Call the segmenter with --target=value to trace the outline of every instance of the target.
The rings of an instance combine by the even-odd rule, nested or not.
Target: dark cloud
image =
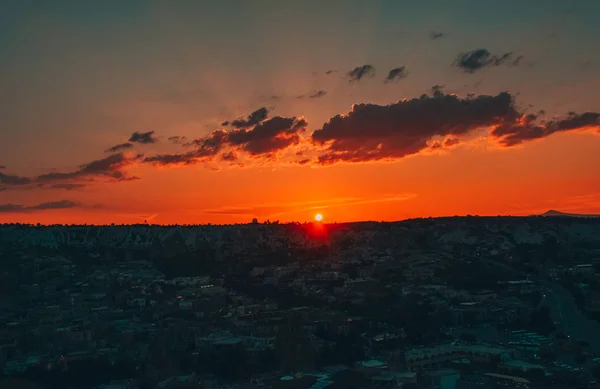
[[[519,56],[513,61],[511,65],[514,66],[518,66],[524,57],[525,56],[521,55]]]
[[[330,74],[338,72],[338,70],[332,69],[325,72],[326,75],[330,75]]]
[[[431,40],[434,40],[439,39],[445,36],[446,34],[442,32],[434,32],[436,31],[432,32],[431,31],[430,36],[429,34]]]
[[[499,56],[493,55],[486,49],[477,49],[472,51],[459,54],[455,62],[456,66],[468,73],[473,73],[486,67],[499,66],[511,59],[513,53],[506,53]]]
[[[294,144],[299,143],[301,139],[300,134],[307,128],[307,121],[303,118],[289,117],[289,118],[277,116],[260,122],[251,129],[217,130],[206,136],[198,138],[186,144],[194,149],[185,153],[177,154],[158,155],[146,158],[144,162],[165,166],[170,165],[187,165],[210,161],[222,152],[222,160],[233,156],[238,151],[245,152],[250,155],[256,157],[260,156],[267,157]]]
[[[262,107],[248,115],[246,119],[240,118],[233,120],[229,123],[232,127],[241,129],[244,128],[248,128],[256,125],[260,123],[265,120],[268,116],[268,110],[266,107]],[[227,121],[223,123],[228,123]],[[225,126],[226,124],[222,124]]]
[[[383,106],[371,104],[356,104],[346,115],[336,115],[312,134],[312,141],[326,150],[318,158],[319,164],[329,164],[343,161],[356,162],[401,158],[430,148],[450,147],[457,144],[462,136],[466,136],[479,129],[491,128],[490,136],[504,146],[512,146],[528,140],[543,138],[556,132],[577,130],[600,126],[600,114],[592,112],[580,114],[573,113],[563,119],[537,123],[538,114],[523,114],[516,108],[513,96],[506,92],[493,96],[487,95],[471,96],[464,98],[443,93],[440,87],[434,87],[432,96],[427,95]],[[443,142],[433,140],[440,137],[446,138]]]
[[[433,149],[440,149],[449,148],[461,142],[460,141],[459,139],[455,137],[448,137],[442,141],[433,141],[430,145],[429,147]]]
[[[149,132],[144,132],[142,133],[138,132],[134,132],[129,139],[129,142],[139,143],[144,144],[148,144],[155,143],[159,140],[154,136],[155,132],[153,131],[147,131]]]
[[[390,70],[384,81],[384,83],[388,83],[399,80],[405,78],[409,74],[407,74],[405,66],[401,66]]]
[[[325,90],[321,89],[320,90],[316,90],[310,93],[308,97],[311,98],[317,98],[325,96],[327,92]]]
[[[366,77],[373,77],[375,74],[375,68],[371,65],[367,64],[355,68],[347,72],[346,74],[349,79],[349,82],[356,82]]]
[[[81,189],[85,187],[86,186],[85,184],[71,183],[62,183],[60,184],[54,184],[49,187],[49,189],[54,189],[73,190]]]
[[[592,112],[587,112],[580,114],[569,112],[568,116],[564,118],[551,120],[547,121],[538,119],[543,115],[543,110],[535,114],[529,114],[523,115],[513,122],[508,121],[497,127],[492,132],[492,136],[498,138],[500,143],[505,146],[513,146],[528,141],[544,138],[555,133],[592,128],[600,128],[600,113]]]
[[[4,165],[0,165],[0,169],[6,169],[6,166]]]
[[[281,150],[293,144],[299,143],[300,139],[299,133],[306,129],[307,123],[305,119],[293,117],[287,118],[277,116],[263,122],[254,127],[252,130],[234,130],[226,135],[227,143],[232,146],[237,146],[252,155],[267,154]]]
[[[150,163],[156,165],[162,166],[175,165],[187,165],[196,163],[199,158],[192,152],[181,154],[161,154],[150,157],[145,158],[144,161],[146,163]]]
[[[461,142],[460,141],[458,138],[452,137],[450,137],[444,140],[444,146],[446,147],[450,147],[455,145]]]
[[[58,172],[48,173],[37,177],[35,181],[40,184],[51,185],[64,181],[80,180],[87,181],[92,181],[97,178],[105,178],[111,181],[128,181],[138,178],[130,176],[122,170],[140,159],[143,155],[128,156],[122,153],[117,153],[102,159],[96,160],[79,166],[77,170],[65,173]]]
[[[237,154],[233,151],[230,151],[221,155],[221,160],[230,162],[237,161],[239,158]]]
[[[118,152],[129,149],[133,148],[133,144],[128,142],[126,143],[118,144],[104,151],[107,153],[111,153]]]
[[[187,138],[184,136],[172,136],[168,138],[169,141],[175,144],[182,144],[186,142],[187,142]]]
[[[0,204],[0,213],[25,213],[38,211],[53,210],[75,208],[80,206],[80,204],[69,200],[61,200],[63,201],[46,202],[31,206],[27,206],[18,204]]]
[[[0,185],[13,186],[23,186],[28,185],[32,183],[32,179],[30,178],[21,176],[5,174],[0,172]]]
[[[221,151],[225,144],[228,132],[224,130],[216,130],[207,136],[196,139],[186,145],[195,147],[195,149],[192,153],[198,158],[209,158],[214,156]]]
[[[431,89],[431,92],[434,98],[435,97],[439,97],[443,96],[443,90],[445,87],[445,85],[439,85],[435,84]]]
[[[298,160],[298,164],[303,165],[308,164],[310,161],[310,159],[304,159],[299,161]]]

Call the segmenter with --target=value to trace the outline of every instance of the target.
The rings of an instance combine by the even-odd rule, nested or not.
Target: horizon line
[[[309,221],[301,222],[297,221],[281,222],[277,220],[271,221],[268,219],[262,222],[255,223],[251,222],[241,223],[185,223],[181,224],[177,223],[164,224],[156,223],[122,223],[98,224],[58,223],[54,224],[36,223],[21,223],[17,222],[9,223],[0,223],[0,227],[13,226],[42,227],[117,227],[136,226],[159,227],[204,227],[227,226],[261,225],[306,225],[310,224],[327,225],[353,224],[370,223],[384,224],[399,223],[416,220],[432,219],[479,218],[562,218],[591,219],[600,218],[600,214],[586,214],[566,213],[554,211],[557,214],[546,214],[553,211],[549,211],[541,214],[519,215],[479,215],[475,214],[444,216],[427,216],[388,221],[378,220],[344,221],[325,222]]]

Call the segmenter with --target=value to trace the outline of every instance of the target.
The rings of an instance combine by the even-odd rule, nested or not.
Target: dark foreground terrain
[[[592,387],[600,373],[600,324],[600,219],[549,214],[535,217],[464,217],[410,220],[396,223],[306,224],[271,223],[221,226],[46,226],[0,225],[0,357],[1,387],[80,388],[261,388],[400,388],[434,388],[443,383],[455,388],[520,387],[543,388]]]

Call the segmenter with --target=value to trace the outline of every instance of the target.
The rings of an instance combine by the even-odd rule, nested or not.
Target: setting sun
[[[323,220],[323,218],[322,214],[316,214],[315,216],[315,220],[319,222]]]

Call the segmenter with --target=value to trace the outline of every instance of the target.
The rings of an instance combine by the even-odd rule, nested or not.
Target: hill
[[[570,217],[591,218],[595,218],[600,217],[600,215],[596,214],[582,214],[566,213],[554,210],[548,210],[548,211],[540,215],[540,216],[551,217]]]

